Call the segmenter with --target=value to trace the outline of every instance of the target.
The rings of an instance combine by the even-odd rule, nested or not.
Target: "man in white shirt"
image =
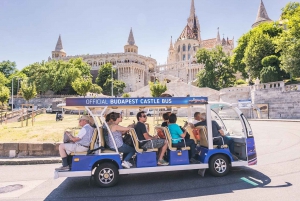
[[[82,127],[77,137],[75,137],[69,134],[68,135],[70,139],[73,143],[63,143],[59,145],[59,152],[62,159],[62,166],[58,168],[55,169],[58,171],[69,171],[70,169],[67,158],[67,155],[71,153],[72,152],[84,152],[88,150],[93,133],[94,129],[90,126],[89,122],[90,118],[87,116],[83,115],[82,117],[78,119],[79,121],[79,126],[81,126]]]
[[[193,124],[195,124],[201,121],[201,113],[199,112],[195,112],[194,115],[194,119],[192,123]]]

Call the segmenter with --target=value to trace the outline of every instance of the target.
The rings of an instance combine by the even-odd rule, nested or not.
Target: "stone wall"
[[[59,150],[58,152],[59,143],[54,143],[56,144],[50,143],[0,143],[0,157],[17,157],[36,156],[59,156]]]

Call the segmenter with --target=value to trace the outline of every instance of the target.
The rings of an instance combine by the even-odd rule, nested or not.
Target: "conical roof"
[[[62,45],[61,35],[60,34],[55,48],[55,51],[65,52]]]
[[[252,26],[252,28],[258,25],[263,22],[267,22],[270,21],[270,22],[272,21],[269,17],[267,13],[266,9],[262,0],[261,0],[257,15],[255,23]]]
[[[173,50],[174,48],[172,41],[172,35],[171,38],[169,50]]]
[[[132,29],[131,27],[130,31],[127,43],[129,45],[135,45],[135,42],[132,30]]]

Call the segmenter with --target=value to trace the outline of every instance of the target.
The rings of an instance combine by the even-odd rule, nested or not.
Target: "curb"
[[[62,162],[61,158],[6,158],[4,159],[0,159],[0,165],[29,165],[42,164],[46,164],[61,163]]]

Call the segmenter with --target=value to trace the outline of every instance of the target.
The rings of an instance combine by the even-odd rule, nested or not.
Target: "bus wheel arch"
[[[110,187],[111,187],[117,184],[119,179],[119,168],[116,162],[112,160],[103,160],[96,162],[93,166],[93,170],[95,169],[93,176],[96,183],[99,187],[105,187],[103,188]]]
[[[220,154],[215,154],[210,157],[209,160],[209,170],[212,175],[218,177],[224,176],[229,173],[230,167],[230,161],[231,161],[228,155],[226,154],[222,154],[218,153]]]

